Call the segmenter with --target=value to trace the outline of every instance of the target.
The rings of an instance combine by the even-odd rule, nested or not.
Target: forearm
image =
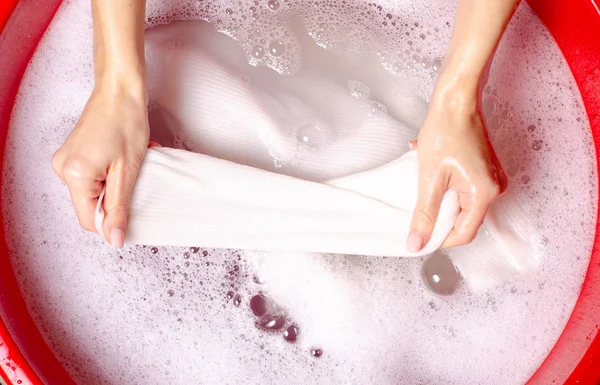
[[[471,100],[476,100],[479,91],[501,37],[520,0],[460,0],[456,13],[453,35],[447,51],[443,66],[437,81],[433,98],[443,98],[449,94],[456,94],[456,90],[460,90],[467,103]]]
[[[92,0],[93,31],[94,41],[94,64],[96,84],[101,83],[104,87],[120,88],[139,93],[145,93],[144,27],[145,11],[145,0]]]

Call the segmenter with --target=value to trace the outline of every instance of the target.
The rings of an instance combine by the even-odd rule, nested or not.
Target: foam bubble
[[[284,54],[285,52],[285,43],[282,41],[272,41],[269,45],[269,51],[271,55],[276,56],[280,56]]]
[[[307,123],[302,125],[298,128],[296,132],[296,136],[301,145],[303,145],[314,148],[321,148],[327,144],[330,139],[326,129],[320,125],[315,123]]]
[[[258,45],[252,47],[252,56],[257,59],[261,59],[264,57],[265,53],[265,51],[263,47]]]
[[[353,80],[348,80],[347,84],[351,95],[355,98],[360,100],[364,100],[369,99],[371,91],[369,87],[363,83],[359,81]]]
[[[456,289],[460,281],[460,277],[451,260],[446,255],[441,252],[436,252],[426,260],[422,267],[422,275],[425,286],[433,292],[437,294],[446,295],[452,294]]]

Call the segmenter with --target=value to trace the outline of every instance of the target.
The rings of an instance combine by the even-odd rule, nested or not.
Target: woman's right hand
[[[144,41],[145,0],[114,1],[92,0],[95,87],[79,120],[69,137],[53,157],[52,164],[54,171],[67,184],[80,225],[88,231],[95,231],[95,209],[103,187],[105,191],[103,203],[105,214],[102,231],[108,242],[117,247],[122,247],[124,243],[130,197],[148,144],[149,130],[146,95]]]
[[[106,187],[104,202],[105,217],[102,229],[107,241],[117,247],[123,247],[127,223],[129,202],[136,179],[148,145],[149,131],[145,91],[144,87],[116,86],[112,83],[98,82],[79,120],[69,137],[53,157],[52,164],[54,171],[67,184],[79,222],[83,228],[89,231],[95,231],[95,209],[103,187]]]

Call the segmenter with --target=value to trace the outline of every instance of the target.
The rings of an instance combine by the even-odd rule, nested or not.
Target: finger
[[[499,195],[503,194],[507,190],[508,186],[508,178],[503,168],[491,143],[488,137],[488,142],[492,157],[493,161],[492,167],[494,176],[493,179],[498,182],[499,190]]]
[[[483,200],[476,204],[470,209],[463,209],[458,215],[453,229],[446,239],[442,247],[452,247],[464,245],[472,242],[484,220],[486,214],[494,199],[489,199]]]
[[[67,184],[75,210],[77,217],[82,228],[91,232],[96,232],[95,221],[95,211],[98,199],[103,187],[103,183],[101,181],[90,179],[84,179],[80,180],[69,180]]]
[[[63,173],[64,161],[64,156],[62,151],[58,150],[53,156],[51,162],[52,168],[55,173],[58,177],[64,181]]]
[[[503,194],[507,189],[509,184],[507,175],[506,174],[503,168],[498,160],[496,160],[496,166],[497,178],[500,189],[500,194]]]
[[[407,249],[412,252],[418,252],[425,246],[431,237],[439,212],[440,207],[444,194],[447,189],[447,182],[443,183],[439,178],[436,182],[432,183],[426,178],[419,176],[419,190],[417,203],[412,218],[410,232],[407,241]]]
[[[67,185],[80,225],[86,230],[94,232],[96,230],[94,221],[95,213],[95,207],[103,186],[104,174],[96,169],[90,166],[83,160],[77,158],[65,159],[59,150],[53,158],[53,169],[65,183]]]
[[[105,217],[103,225],[103,230],[108,242],[117,247],[123,247],[127,225],[129,206],[129,202],[137,176],[137,169],[121,165],[117,165],[109,171],[106,181],[106,188],[104,202]]]

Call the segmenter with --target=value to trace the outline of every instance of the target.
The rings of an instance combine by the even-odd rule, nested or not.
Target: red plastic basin
[[[0,223],[0,375],[9,385],[46,384],[70,385],[75,383],[57,360],[43,339],[27,310],[12,269],[4,239],[4,229]],[[557,343],[528,383],[544,385],[557,384],[600,385],[600,223],[597,223],[595,241],[587,274],[578,300],[571,316]],[[564,55],[577,82],[590,121],[597,154],[600,154],[600,9],[598,0],[528,0],[531,6],[553,35]],[[8,123],[18,88],[25,69],[37,45],[62,0],[0,0],[0,156],[3,156]]]

